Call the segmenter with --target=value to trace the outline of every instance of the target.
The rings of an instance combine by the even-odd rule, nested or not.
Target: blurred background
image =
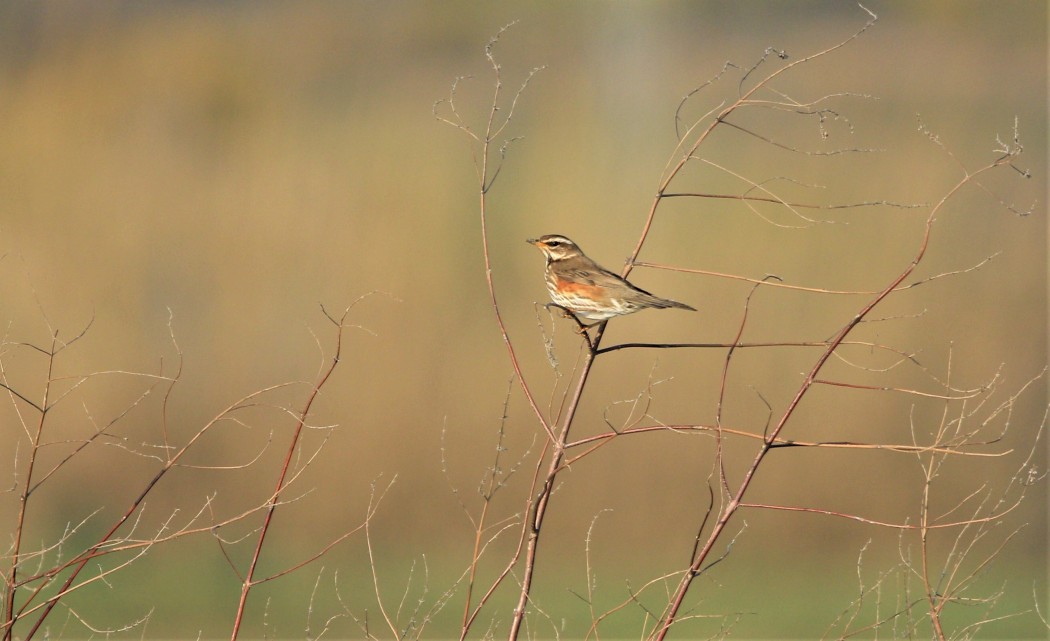
[[[486,292],[476,180],[468,137],[434,119],[433,106],[462,75],[457,104],[468,125],[482,128],[494,84],[483,46],[505,24],[517,20],[496,47],[508,97],[534,67],[544,65],[517,106],[508,134],[516,137],[488,203],[493,275],[503,316],[533,391],[555,412],[580,352],[569,323],[543,313],[542,258],[523,239],[546,233],[566,233],[602,264],[618,270],[635,243],[676,140],[674,115],[681,98],[732,62],[746,70],[772,46],[796,60],[849,37],[868,17],[853,3],[87,2],[16,2],[0,5],[0,316],[4,380],[33,400],[43,398],[48,361],[18,342],[44,346],[90,330],[56,360],[54,395],[92,371],[174,373],[181,353],[181,377],[164,409],[163,386],[122,414],[154,381],[124,374],[95,375],[64,398],[46,421],[39,469],[49,469],[107,421],[114,436],[87,448],[31,496],[25,550],[55,545],[67,528],[86,520],[49,558],[51,563],[99,537],[153,476],[163,432],[180,445],[227,406],[265,385],[314,380],[335,339],[319,305],[334,311],[375,290],[352,310],[342,363],[316,405],[304,453],[321,450],[278,511],[259,572],[273,573],[305,559],[363,519],[370,501],[383,496],[371,533],[381,597],[406,625],[414,608],[449,599],[422,636],[457,635],[465,591],[453,586],[469,563],[482,483],[495,460],[502,425],[501,471],[517,470],[492,501],[490,524],[518,516],[543,439],[513,376]],[[844,49],[779,79],[776,89],[803,103],[834,93],[826,121],[767,109],[742,114],[739,123],[798,150],[875,149],[879,152],[833,155],[798,154],[727,127],[716,134],[671,190],[741,194],[757,181],[796,201],[935,203],[969,170],[991,162],[1017,122],[1031,179],[1003,169],[958,194],[943,210],[915,280],[993,260],[977,269],[892,296],[856,334],[915,355],[922,368],[885,352],[852,347],[828,366],[825,379],[932,392],[986,389],[966,402],[836,387],[816,387],[783,435],[791,439],[927,444],[940,425],[965,433],[982,426],[1000,458],[948,460],[931,489],[931,512],[941,516],[973,491],[1016,497],[1019,470],[1046,470],[1045,438],[1025,465],[1048,403],[1044,378],[996,415],[1047,363],[1047,7],[1037,2],[871,2],[878,24]],[[546,521],[529,635],[582,639],[589,625],[588,582],[598,611],[628,600],[646,581],[684,568],[708,500],[714,441],[698,434],[622,438],[565,472]],[[828,632],[861,591],[886,577],[853,628],[894,613],[918,593],[898,564],[919,558],[916,535],[821,515],[748,510],[733,525],[733,552],[694,586],[692,620],[679,636],[710,636],[729,621],[737,638],[815,638]],[[820,288],[869,291],[886,286],[913,258],[929,208],[870,207],[802,213],[711,198],[664,201],[642,260]],[[134,564],[64,601],[47,628],[52,636],[87,637],[92,627],[150,639],[227,636],[258,518],[222,530],[234,568],[208,533],[156,547]],[[149,497],[136,537],[200,517],[205,526],[266,501],[295,422],[280,407],[301,408],[308,384],[271,393],[260,406],[214,428],[189,456]],[[883,521],[916,523],[923,485],[919,458],[885,451],[775,450],[753,485],[754,502],[834,509]],[[622,351],[600,359],[573,431],[578,437],[607,431],[610,424],[713,423],[725,351]],[[968,554],[963,575],[995,553],[966,596],[1000,598],[947,610],[952,626],[1003,616],[981,629],[990,638],[1046,638],[1047,552],[1047,494],[1043,482]],[[247,637],[316,637],[334,615],[328,637],[360,638],[362,625],[384,638],[364,538],[356,534],[313,565],[256,589],[248,611]],[[605,341],[728,342],[739,328],[748,282],[636,267],[633,282],[701,310],[647,312],[611,322]],[[818,352],[780,348],[739,352],[733,359],[723,423],[756,432],[783,409]],[[865,298],[763,288],[753,299],[744,341],[824,340],[858,311]],[[13,397],[0,411],[0,477],[13,479],[1,502],[5,532],[13,530],[35,416]],[[734,96],[742,72],[733,69],[682,109],[687,123]],[[606,638],[638,638],[645,610],[631,604],[602,628]],[[513,577],[476,629],[503,635],[515,590]],[[513,531],[492,545],[478,572],[486,588],[515,547]],[[755,444],[733,441],[727,451],[730,479],[736,481]],[[933,568],[944,567],[957,533],[935,536]],[[642,605],[660,611],[663,586],[639,596]],[[948,518],[973,516],[972,501]]]

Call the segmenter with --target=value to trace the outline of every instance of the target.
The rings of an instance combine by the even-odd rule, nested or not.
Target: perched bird
[[[620,276],[605,269],[586,256],[573,241],[563,235],[551,234],[526,241],[542,250],[546,260],[545,277],[548,290],[554,304],[590,320],[599,321],[649,308],[678,308],[695,311],[694,307],[675,301],[657,297],[633,285]]]

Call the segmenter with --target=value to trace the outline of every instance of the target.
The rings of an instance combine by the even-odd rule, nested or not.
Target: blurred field
[[[514,143],[489,202],[494,277],[509,330],[540,398],[561,384],[544,356],[542,258],[522,240],[541,233],[566,233],[609,268],[618,268],[635,243],[675,138],[673,115],[681,97],[716,74],[727,60],[748,67],[770,45],[798,58],[841,40],[863,24],[865,14],[849,2],[611,3],[236,2],[74,3],[18,1],[0,6],[0,315],[5,343],[49,344],[51,327],[68,340],[94,319],[88,334],[59,360],[58,377],[105,369],[171,373],[178,353],[169,336],[169,316],[185,368],[170,404],[168,430],[183,440],[226,405],[263,385],[313,379],[334,338],[318,304],[337,311],[370,290],[351,317],[366,330],[349,333],[342,368],[323,394],[313,423],[340,427],[310,432],[306,446],[325,450],[292,492],[304,496],[278,512],[265,572],[296,563],[363,518],[372,484],[387,491],[373,529],[384,597],[397,604],[413,571],[408,602],[439,599],[467,564],[473,539],[458,499],[479,510],[476,488],[492,461],[511,372],[485,291],[474,174],[465,137],[431,116],[455,76],[466,75],[459,106],[481,125],[492,86],[482,47],[501,25],[519,19],[497,48],[509,89],[544,64],[517,108]],[[863,336],[913,351],[934,376],[963,389],[982,387],[1002,366],[997,406],[1047,364],[1047,10],[1044,2],[872,2],[881,21],[855,43],[777,84],[800,100],[845,91],[879,98],[843,98],[824,142],[814,121],[757,112],[752,121],[804,148],[872,147],[884,153],[804,158],[742,135],[715,136],[704,156],[757,180],[786,176],[825,188],[780,185],[791,197],[828,202],[935,202],[969,169],[988,163],[1018,118],[1030,180],[1004,171],[984,182],[993,194],[1034,214],[1014,216],[990,194],[970,188],[941,215],[920,277],[969,267],[997,254],[979,270],[915,288],[890,300]],[[648,579],[683,567],[706,499],[713,444],[709,438],[663,435],[617,442],[564,475],[544,536],[535,598],[552,621],[535,620],[534,637],[581,638],[586,631],[584,541],[596,515],[591,549],[600,601],[610,607]],[[731,201],[666,200],[642,259],[831,289],[880,289],[911,260],[927,210],[872,208],[831,212],[832,223],[806,224],[770,207],[776,226]],[[897,559],[897,534],[823,516],[756,512],[720,570],[697,585],[697,614],[739,613],[738,638],[818,638],[856,594],[858,552],[873,538],[862,569],[868,582]],[[239,583],[214,541],[202,536],[152,550],[139,564],[69,601],[93,626],[116,629],[151,612],[148,627],[124,634],[155,639],[227,636]],[[915,517],[919,472],[915,459],[898,454],[791,451],[772,459],[754,487],[756,501],[852,511],[889,522]],[[199,466],[260,461],[241,471],[179,470],[148,504],[143,527],[161,523],[175,509],[186,520],[214,493],[214,512],[229,515],[266,499],[293,421],[261,407],[248,425],[227,425],[196,453]],[[724,351],[611,354],[596,370],[576,429],[579,436],[604,431],[603,410],[659,381],[649,413],[664,423],[713,421]],[[248,637],[315,636],[342,600],[378,628],[365,547],[358,536],[299,573],[264,586],[253,596]],[[152,475],[156,462],[114,447],[97,447],[33,498],[28,541],[45,546],[66,526],[101,509],[69,545],[92,540]],[[702,311],[645,313],[612,322],[607,341],[731,341],[739,324],[747,283],[638,268],[633,281]],[[788,438],[911,442],[910,424],[936,425],[945,406],[887,393],[821,388],[799,416]],[[997,537],[1027,523],[981,578],[984,594],[1006,590],[994,616],[1047,604],[1047,492],[1042,482]],[[862,299],[763,289],[752,304],[749,340],[821,340],[856,312]],[[768,411],[757,394],[782,409],[814,355],[809,350],[740,353],[725,422],[761,432]],[[145,387],[142,380],[116,375],[95,378],[53,414],[47,442],[75,440],[123,410]],[[538,451],[539,432],[516,388],[509,396],[505,465]],[[1028,446],[1048,402],[1044,379],[1019,401],[1001,450]],[[132,450],[157,442],[162,402],[156,393],[130,413],[119,430]],[[29,447],[11,401],[0,412],[0,477],[19,483],[11,464]],[[38,399],[45,362],[24,350],[4,347],[3,375]],[[886,377],[835,364],[829,377],[935,391],[932,379],[914,367]],[[987,625],[986,638],[1046,638],[1046,627],[1031,613]],[[969,464],[946,468],[938,508],[982,485]],[[715,170],[696,168],[679,188],[739,194],[742,184]],[[532,468],[527,463],[495,502],[493,520],[515,515]],[[553,322],[562,374],[569,377],[577,346],[568,323]],[[463,597],[456,595],[425,637],[456,635]],[[734,79],[688,105],[693,118],[733,93]],[[993,486],[1009,480],[1021,458],[979,467]],[[306,386],[274,394],[272,403],[299,408]],[[637,638],[639,621],[625,616],[609,637]],[[17,507],[17,492],[0,495],[5,532]],[[952,153],[952,158],[918,132],[917,113]],[[496,573],[510,540],[498,544],[481,572]],[[341,619],[330,636],[358,638],[360,629]],[[512,613],[504,606],[491,611],[499,637]],[[850,354],[874,367],[891,361],[857,349]],[[698,621],[693,633],[711,635],[718,625]],[[1033,465],[1046,470],[1045,439]],[[87,636],[71,622],[65,638]],[[742,445],[729,460],[750,458]]]

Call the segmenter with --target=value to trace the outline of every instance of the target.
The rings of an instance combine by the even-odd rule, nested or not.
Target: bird
[[[545,276],[547,288],[554,304],[559,307],[589,320],[597,321],[592,326],[616,316],[625,315],[649,308],[675,308],[697,311],[694,307],[672,300],[658,297],[632,284],[618,275],[605,269],[584,254],[578,245],[564,235],[550,234],[525,241],[535,246],[545,255]]]

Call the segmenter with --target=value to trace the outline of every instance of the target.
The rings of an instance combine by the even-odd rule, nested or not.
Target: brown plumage
[[[565,236],[553,234],[526,240],[544,252],[546,260],[545,274],[547,287],[552,300],[557,305],[587,319],[599,321],[649,308],[678,308],[695,311],[693,307],[668,299],[660,298],[633,285],[618,275],[603,268],[584,254],[576,244]]]

